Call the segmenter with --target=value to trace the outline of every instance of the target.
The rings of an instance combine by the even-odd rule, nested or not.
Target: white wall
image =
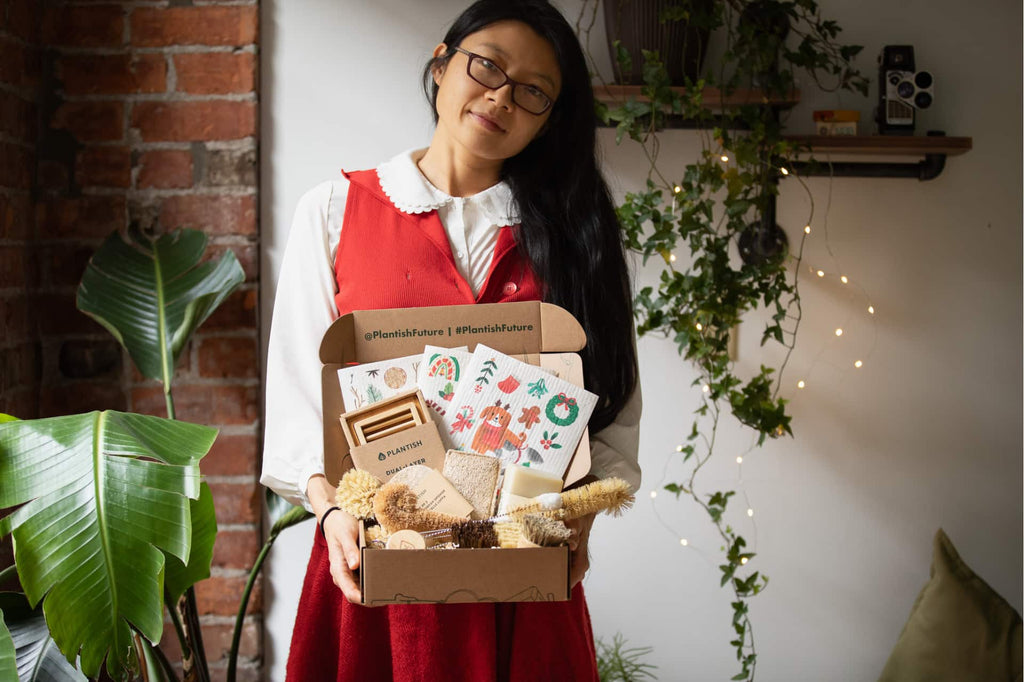
[[[999,0],[888,3],[822,1],[823,13],[841,23],[845,40],[865,46],[860,64],[875,79],[874,59],[883,44],[915,44],[918,64],[936,75],[936,106],[922,115],[918,127],[974,137],[974,150],[950,161],[941,177],[931,182],[890,179],[808,179],[809,197],[793,179],[784,181],[778,220],[795,239],[815,204],[805,263],[851,277],[851,286],[802,273],[804,320],[782,393],[790,399],[795,436],[751,450],[753,435],[728,422],[719,437],[720,458],[703,473],[704,490],[737,488],[746,498],[735,503],[731,520],[755,545],[755,566],[771,577],[770,588],[752,602],[762,680],[860,680],[876,678],[928,573],[931,537],[943,526],[969,564],[1020,611],[1022,599],[1021,5]],[[419,88],[419,71],[449,22],[467,1],[263,0],[263,314],[269,320],[276,273],[294,205],[304,190],[346,168],[368,167],[402,149],[428,142],[431,118]],[[593,567],[586,584],[596,634],[608,638],[619,630],[635,645],[650,645],[662,680],[725,680],[737,670],[730,650],[728,593],[718,588],[718,545],[701,510],[664,492],[653,501],[648,493],[682,474],[673,452],[700,397],[690,385],[694,375],[669,341],[646,337],[639,342],[645,406],[641,445],[645,482],[635,510],[623,519],[600,519],[592,539]],[[280,680],[312,530],[309,524],[282,537],[268,572],[268,680]],[[643,163],[634,148],[616,148],[609,130],[601,132],[608,176],[617,195],[642,185]],[[871,100],[818,93],[805,83],[802,102],[789,117],[790,130],[808,133],[811,109],[838,106],[860,109],[869,127]],[[662,157],[668,169],[680,169],[697,149],[691,133],[677,130],[664,135]],[[739,370],[748,373],[761,362],[760,321],[753,315],[741,328]],[[638,272],[638,286],[655,281],[655,264]],[[573,17],[579,0],[560,2]],[[752,521],[743,513],[746,503],[757,511]]]

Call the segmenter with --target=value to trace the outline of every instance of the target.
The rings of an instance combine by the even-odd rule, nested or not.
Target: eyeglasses
[[[468,58],[467,73],[474,81],[492,90],[496,90],[510,83],[512,87],[511,96],[512,101],[527,112],[536,115],[542,115],[552,104],[552,100],[541,90],[535,86],[520,82],[512,79],[499,67],[487,58],[455,46],[455,51],[465,54]]]

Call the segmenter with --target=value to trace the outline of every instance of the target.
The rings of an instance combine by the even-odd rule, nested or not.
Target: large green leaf
[[[4,676],[4,665],[0,662],[0,680],[17,680],[21,682],[87,682],[87,678],[61,654],[56,644],[50,635],[42,610],[32,609],[24,595],[17,593],[0,593],[0,609],[7,620],[15,653],[16,674],[12,677]]]
[[[266,501],[271,528],[268,540],[272,543],[282,531],[307,519],[314,516],[302,507],[292,504],[276,493],[268,488],[266,492]]]
[[[207,484],[203,481],[199,498],[190,501],[190,516],[192,523],[191,551],[187,563],[183,562],[171,553],[165,552],[166,565],[165,580],[165,588],[170,604],[176,603],[185,591],[196,583],[210,576],[213,551],[217,533],[214,503],[211,490]]]
[[[211,447],[217,431],[207,427],[155,417],[107,411],[47,419],[0,423],[0,508],[22,506],[0,521],[0,536],[13,531],[16,564],[21,582],[32,605],[41,601],[53,638],[69,661],[80,655],[82,671],[95,677],[105,657],[112,676],[120,679],[133,659],[130,627],[154,642],[161,637],[165,551],[188,562],[192,532],[188,501],[200,495],[199,461]]]
[[[78,308],[109,330],[128,351],[140,372],[148,378],[161,379],[167,384],[182,350],[193,332],[244,279],[244,273],[233,253],[227,250],[219,260],[200,263],[208,241],[205,234],[195,230],[181,230],[153,239],[135,230],[126,237],[118,232],[112,234],[92,257],[79,286],[77,301]]]
[[[4,619],[4,612],[0,609],[0,680],[18,680],[15,654],[15,649],[13,641]]]

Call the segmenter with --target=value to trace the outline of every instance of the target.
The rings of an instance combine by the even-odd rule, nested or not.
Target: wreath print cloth
[[[463,372],[447,412],[442,418],[443,432],[453,448],[498,456],[504,464],[516,463],[538,469],[560,477],[564,475],[597,401],[597,396],[536,366],[512,358],[479,343]]]

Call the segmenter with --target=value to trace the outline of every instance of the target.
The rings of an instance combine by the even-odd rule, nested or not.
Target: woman
[[[480,0],[458,17],[423,72],[437,125],[429,148],[399,155],[374,170],[346,173],[343,181],[323,183],[301,199],[282,265],[268,359],[266,439],[262,482],[315,514],[320,523],[306,576],[288,663],[288,680],[596,680],[593,639],[580,581],[588,568],[586,548],[592,517],[576,521],[573,549],[572,601],[555,603],[408,605],[369,609],[359,605],[356,520],[337,510],[325,517],[335,492],[324,476],[317,349],[321,335],[334,318],[351,310],[542,299],[565,307],[581,322],[589,341],[583,353],[586,386],[602,398],[591,419],[593,477],[620,476],[638,487],[637,432],[640,408],[628,276],[613,206],[595,161],[595,125],[589,74],[578,40],[561,14],[542,0]]]

